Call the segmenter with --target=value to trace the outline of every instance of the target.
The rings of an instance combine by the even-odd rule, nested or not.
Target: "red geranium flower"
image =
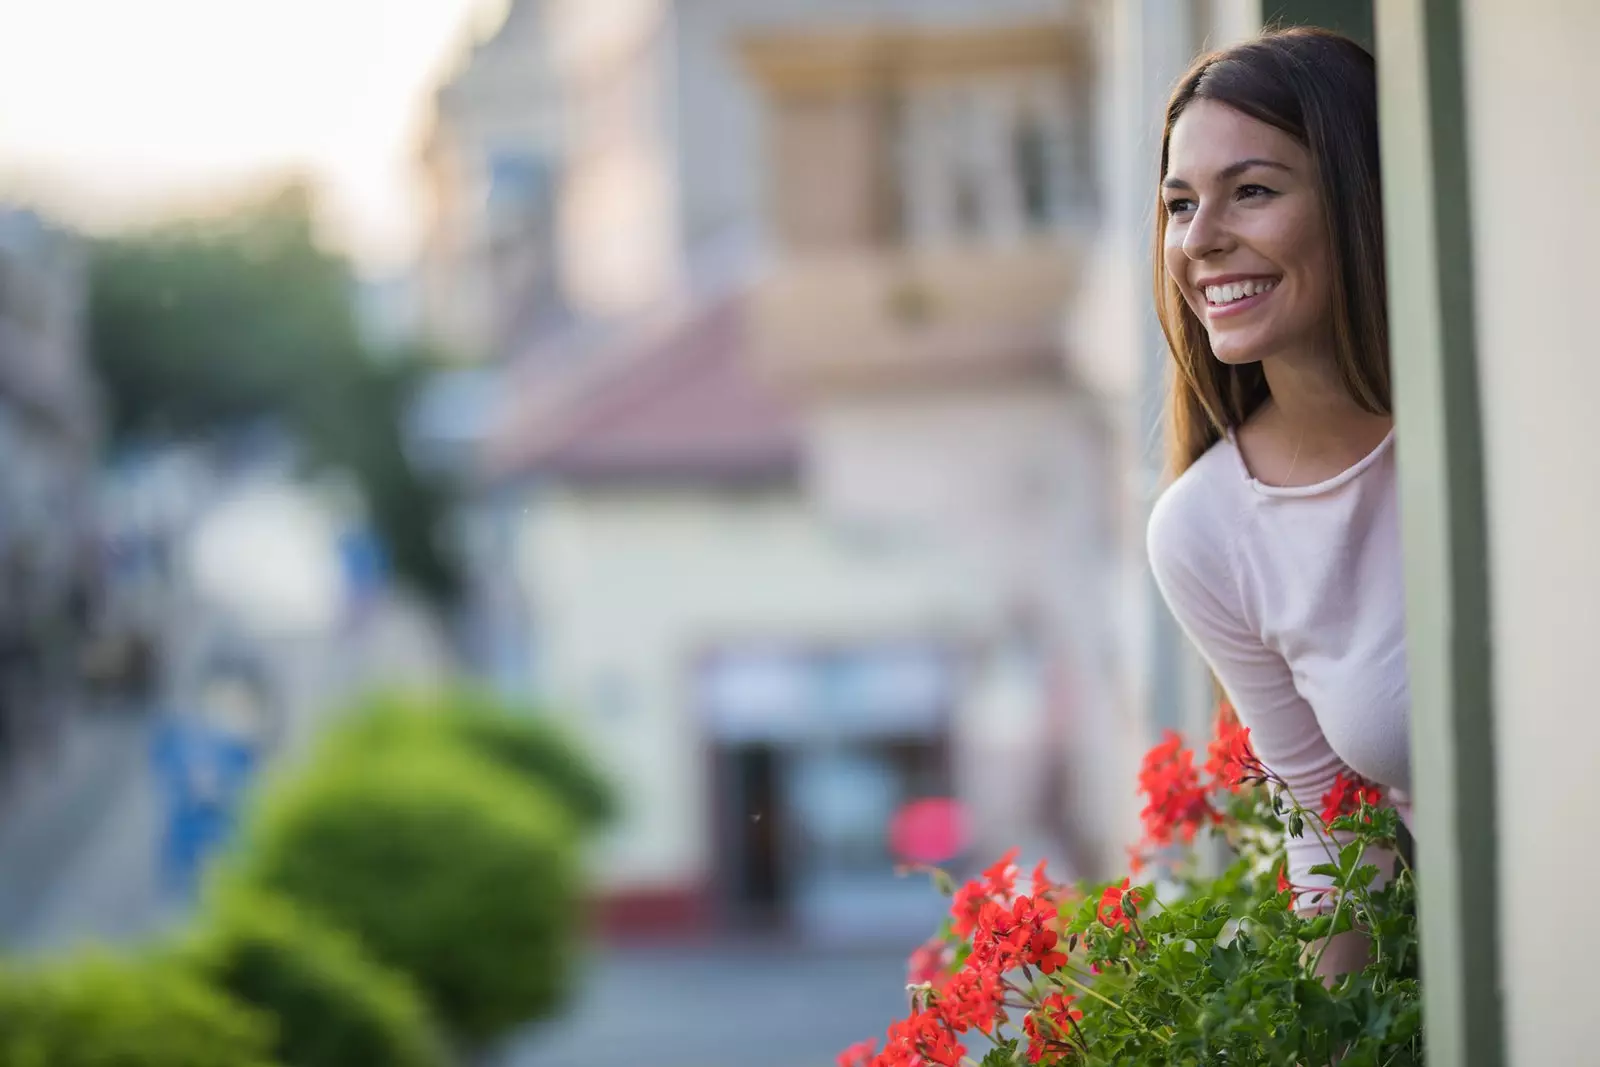
[[[1189,843],[1201,826],[1220,821],[1221,816],[1210,804],[1193,762],[1193,751],[1183,748],[1181,736],[1168,729],[1160,743],[1146,753],[1139,775],[1139,790],[1148,800],[1141,814],[1148,842],[1158,846],[1170,845],[1176,836]]]
[[[1108,886],[1103,891],[1098,911],[1098,917],[1101,923],[1109,928],[1120,926],[1131,932],[1133,924],[1131,915],[1124,911],[1123,901],[1125,896],[1133,909],[1143,903],[1142,894],[1138,889],[1129,890],[1129,878],[1124,878],[1120,883]]]
[[[996,968],[968,966],[945,987],[937,1007],[940,1017],[951,1031],[961,1034],[973,1029],[985,1034],[991,1034],[996,1024],[1005,1022],[1004,1000],[1006,989],[1001,972]]]
[[[945,1067],[958,1067],[960,1057],[966,1053],[934,1011],[925,1009],[892,1024],[889,1029],[884,1049],[871,1063],[870,1067],[923,1067],[930,1062]]]
[[[837,1067],[867,1067],[874,1055],[876,1047],[876,1041],[868,1040],[853,1045],[843,1051],[837,1058]]]
[[[984,890],[987,894],[1003,901],[1008,899],[1015,893],[1015,881],[1019,871],[1016,862],[1020,854],[1020,848],[1011,848],[998,861],[983,872]]]
[[[1057,949],[1059,934],[1051,927],[1057,917],[1054,907],[1029,897],[1021,897],[1008,909],[992,901],[985,907],[973,939],[972,963],[1002,972],[1024,965],[1033,966],[1048,974],[1067,964],[1066,956]]]
[[[1381,803],[1381,789],[1359,776],[1342,772],[1337,775],[1333,785],[1322,799],[1322,818],[1325,823],[1330,823],[1341,816],[1357,814],[1363,803],[1375,807]]]
[[[1249,731],[1224,706],[1223,712],[1218,716],[1216,736],[1209,745],[1205,771],[1217,787],[1233,792],[1238,792],[1247,785],[1268,777],[1268,773],[1255,754],[1250,742]]]
[[[907,981],[909,985],[936,984],[946,977],[952,956],[950,948],[947,944],[937,938],[918,947],[911,955],[908,961],[908,974]]]
[[[1069,1007],[1075,998],[1071,995],[1056,993],[1048,997],[1024,1019],[1024,1031],[1029,1040],[1028,1052],[1029,1062],[1035,1064],[1045,1064],[1045,1057],[1051,1057],[1048,1063],[1058,1063],[1061,1057],[1075,1051],[1068,1038],[1072,1023],[1083,1018],[1083,1012]]]

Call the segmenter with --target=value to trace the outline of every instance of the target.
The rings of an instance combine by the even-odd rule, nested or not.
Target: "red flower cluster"
[[[849,1047],[837,1059],[838,1067],[926,1067],[931,1064],[940,1067],[959,1067],[966,1050],[943,1024],[934,1010],[925,1008],[889,1026],[885,1047],[881,1053],[874,1054],[875,1042],[865,1041]]]
[[[999,1025],[1008,1022],[1007,993],[1022,993],[1006,976],[1025,967],[1049,975],[1066,966],[1069,960],[1062,946],[1059,904],[1066,892],[1049,878],[1042,862],[1033,871],[1031,896],[1017,894],[1017,849],[1012,850],[975,880],[960,888],[954,895],[952,918],[956,935],[971,941],[972,950],[959,970],[950,975],[950,947],[937,939],[918,948],[909,963],[911,985],[928,987],[914,994],[912,1015],[890,1027],[882,1052],[870,1041],[853,1046],[839,1057],[839,1067],[956,1067],[966,1050],[959,1037],[973,1031],[993,1037]],[[1034,1016],[1066,1023],[1068,1000],[1057,995],[1036,1006],[1024,1022],[1024,1029],[1035,1041],[1033,1063],[1049,1055],[1053,1064],[1069,1047],[1056,1045],[1059,1035],[1047,1022],[1041,1034]]]
[[[1254,753],[1249,737],[1250,733],[1224,705],[1217,718],[1216,735],[1209,745],[1205,771],[1217,787],[1236,793],[1248,786],[1264,782],[1270,775]]]
[[[909,959],[909,984],[914,987],[911,1016],[892,1025],[881,1053],[871,1041],[853,1046],[838,1057],[839,1067],[958,1067],[967,1052],[959,1037],[974,1031],[995,1038],[999,1026],[1010,1022],[1006,1009],[1026,1010],[1022,1026],[1028,1041],[1028,1062],[1046,1067],[1061,1067],[1088,1052],[1073,996],[1057,992],[1043,999],[1006,976],[1025,969],[1051,975],[1069,965],[1059,910],[1071,891],[1051,881],[1042,862],[1033,871],[1030,895],[1017,893],[1019,850],[1013,849],[976,879],[955,890],[951,911],[953,939],[969,943],[971,951],[957,970],[954,940],[936,938],[919,947]],[[1168,730],[1144,758],[1139,774],[1145,841],[1128,851],[1133,873],[1139,873],[1147,850],[1192,841],[1201,828],[1224,821],[1223,802],[1212,804],[1213,791],[1239,792],[1246,786],[1278,781],[1254,753],[1248,731],[1225,704],[1217,717],[1216,736],[1208,746],[1204,780],[1177,732]],[[1143,935],[1137,920],[1145,895],[1126,878],[1103,889],[1095,914],[1105,928]],[[1380,789],[1365,780],[1341,773],[1322,801],[1324,822],[1382,803]],[[1289,893],[1289,907],[1305,890],[1293,886],[1281,866],[1276,872],[1277,893]]]
[[[1035,967],[1048,975],[1066,964],[1066,956],[1057,950],[1060,934],[1049,925],[1059,921],[1056,906],[1042,899],[1024,896],[1016,899],[1009,909],[993,900],[986,901],[974,939],[972,958],[981,966],[1001,973],[1026,965]]]
[[[1160,847],[1172,844],[1176,835],[1186,842],[1191,842],[1200,827],[1221,821],[1221,815],[1211,805],[1194,764],[1194,752],[1183,747],[1181,735],[1167,729],[1161,742],[1146,754],[1139,775],[1139,789],[1148,801],[1141,814],[1148,844]]]
[[[1040,1064],[1045,1055],[1066,1056],[1076,1051],[1068,1038],[1074,1023],[1083,1018],[1083,1012],[1069,1007],[1075,998],[1070,995],[1056,993],[1046,998],[1038,1008],[1028,1014],[1024,1021],[1024,1031],[1029,1040],[1029,1063]]]
[[[1124,878],[1121,883],[1108,886],[1103,890],[1098,912],[1098,917],[1101,923],[1109,928],[1120,926],[1124,929],[1131,932],[1133,928],[1133,917],[1137,915],[1137,907],[1143,903],[1142,893],[1138,890],[1129,890],[1129,878]]]
[[[936,984],[947,976],[947,972],[953,959],[953,954],[948,944],[940,939],[934,938],[914,951],[908,960],[907,985]]]
[[[836,1061],[838,1067],[867,1067],[873,1057],[876,1050],[876,1041],[866,1040],[849,1047],[839,1054]]]
[[[1018,872],[1016,861],[1021,849],[1012,848],[998,861],[983,872],[981,881],[969,882],[955,893],[952,911],[955,934],[964,939],[970,937],[977,928],[984,904],[992,899],[1009,899],[1015,894],[1015,882]],[[1036,877],[1044,872],[1042,862],[1036,872]]]
[[[1361,777],[1340,772],[1337,776],[1333,785],[1322,799],[1321,817],[1326,824],[1342,816],[1358,814],[1363,803],[1371,807],[1380,806],[1382,794],[1379,788]]]

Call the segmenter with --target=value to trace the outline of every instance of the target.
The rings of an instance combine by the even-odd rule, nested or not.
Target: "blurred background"
[[[654,1067],[807,1067],[884,1028],[903,1008],[906,955],[937,928],[944,901],[904,864],[925,859],[967,874],[1015,846],[1062,878],[1112,876],[1137,832],[1134,767],[1158,728],[1206,729],[1209,689],[1157,602],[1144,567],[1143,523],[1161,469],[1157,421],[1165,356],[1146,293],[1158,116],[1167,87],[1198,49],[1254,33],[1265,13],[1238,0],[0,0],[0,789],[0,1003],[71,1002],[156,967],[140,1012],[216,1039],[213,1051],[155,1052],[152,1064],[253,1063],[234,1002],[278,1014],[277,1063],[580,1065],[648,1051]],[[189,982],[217,988],[204,1026],[156,991]]]

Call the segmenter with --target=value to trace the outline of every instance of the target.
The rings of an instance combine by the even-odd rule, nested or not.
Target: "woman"
[[[1179,84],[1168,106],[1163,143],[1156,302],[1176,366],[1170,401],[1172,463],[1177,477],[1154,508],[1148,532],[1151,567],[1174,615],[1203,654],[1245,725],[1262,762],[1287,782],[1299,803],[1315,811],[1340,775],[1369,779],[1408,819],[1409,713],[1393,425],[1391,420],[1374,64],[1371,56],[1349,39],[1315,29],[1274,32],[1199,60]],[[1308,870],[1327,859],[1324,845],[1311,830],[1288,843],[1290,880],[1300,889],[1328,884]]]

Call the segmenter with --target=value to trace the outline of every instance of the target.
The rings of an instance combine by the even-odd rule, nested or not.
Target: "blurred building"
[[[512,2],[498,31],[469,50],[454,73],[435,94],[433,123],[422,149],[421,166],[430,212],[417,281],[420,331],[445,352],[470,362],[491,358],[553,318],[559,306],[553,228],[557,173],[562,154],[560,98],[555,88],[541,4]]]
[[[595,861],[607,914],[623,928],[699,919],[773,918],[819,934],[873,928],[915,937],[938,907],[922,883],[895,879],[886,829],[898,804],[953,792],[968,805],[974,861],[1019,844],[1085,875],[1101,869],[1132,832],[1131,760],[1104,757],[1141,727],[1119,722],[1109,655],[1114,540],[1109,428],[1071,372],[1061,323],[1098,220],[1093,28],[1052,0],[785,3],[766,1],[600,4],[519,2],[441,94],[427,165],[469,172],[513,140],[552,165],[544,231],[505,231],[554,272],[543,314],[467,269],[440,277],[476,289],[510,331],[485,341],[483,372],[437,391],[436,424],[493,426],[461,528],[478,576],[473,631],[484,670],[572,717],[629,792],[627,818]],[[436,182],[435,250],[468,247],[473,226],[496,226],[486,185],[463,199]],[[542,115],[534,132],[493,117]]]
[[[950,794],[963,772],[955,751],[963,734],[1002,728],[1007,709],[981,670],[995,605],[979,575],[961,571],[938,545],[851,526],[820,513],[805,490],[804,426],[796,407],[753,369],[748,298],[733,296],[707,302],[658,336],[644,336],[599,356],[567,401],[502,460],[501,476],[521,485],[527,516],[516,531],[513,574],[531,607],[537,687],[557,714],[567,714],[626,793],[626,815],[596,859],[605,916],[614,928],[691,927],[724,922],[780,922],[821,937],[889,932],[911,938],[936,919],[941,904],[924,879],[896,879],[887,845],[889,821],[898,805],[921,796]]]
[[[920,533],[971,564],[999,602],[992,662],[1030,695],[1025,721],[969,737],[960,754],[975,767],[1004,766],[1009,773],[973,795],[980,837],[991,852],[1035,826],[1060,826],[1076,871],[1098,870],[1126,837],[1127,789],[1093,775],[1118,733],[1104,664],[1108,641],[1105,575],[1112,556],[1105,426],[1063,360],[1062,310],[1078,286],[1081,263],[1097,214],[1092,134],[1092,38],[1058,3],[927,12],[871,25],[843,18],[761,29],[742,38],[741,57],[761,90],[773,253],[757,295],[755,351],[759,362],[797,397],[808,415],[813,500],[824,513],[895,537]]]
[[[86,264],[78,241],[25,209],[0,208],[0,453],[7,457],[0,478],[0,671],[0,759],[46,730],[74,676],[98,578],[98,547],[93,538],[91,482],[98,438],[98,410],[85,355]]]

